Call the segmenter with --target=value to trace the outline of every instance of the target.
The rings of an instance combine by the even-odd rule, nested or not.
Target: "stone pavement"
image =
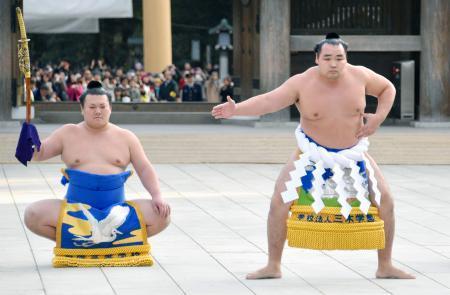
[[[283,127],[263,127],[257,128],[242,126],[220,125],[119,125],[135,132],[140,139],[147,154],[153,163],[284,163],[296,147],[294,135],[295,125],[290,125]],[[369,151],[376,161],[381,164],[450,164],[450,128],[421,128],[386,126],[382,126],[375,135],[370,137],[371,145]],[[13,157],[20,129],[18,125],[14,127],[4,127],[0,126],[0,163],[18,163]],[[42,140],[60,125],[43,125],[37,125]],[[47,162],[52,163],[60,162],[59,157]]]
[[[0,238],[0,295],[65,294],[287,294],[450,294],[450,166],[415,166],[409,165],[381,166],[396,198],[396,213],[397,227],[394,251],[394,264],[416,275],[417,280],[374,280],[377,259],[375,251],[315,251],[286,248],[283,259],[283,279],[274,280],[246,281],[244,275],[264,265],[267,259],[266,220],[272,188],[281,166],[277,164],[217,164],[156,164],[155,168],[160,176],[163,195],[173,208],[172,224],[160,235],[150,238],[156,263],[153,267],[131,268],[104,268],[54,269],[50,265],[54,243],[31,234],[23,225],[23,210],[28,203],[47,198],[62,198],[65,189],[59,184],[61,164],[32,164],[27,168],[17,164],[0,164],[0,203],[1,209]],[[126,185],[129,198],[148,196],[137,177],[133,176]]]

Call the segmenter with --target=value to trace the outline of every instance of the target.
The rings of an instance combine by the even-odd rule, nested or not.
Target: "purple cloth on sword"
[[[26,122],[24,122],[22,126],[21,132],[19,137],[15,155],[16,157],[23,165],[27,166],[27,162],[31,160],[34,152],[34,148],[40,151],[41,142],[36,128],[34,125]]]

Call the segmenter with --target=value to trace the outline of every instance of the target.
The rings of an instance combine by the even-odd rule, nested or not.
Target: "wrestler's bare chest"
[[[101,166],[108,171],[111,167],[111,172],[116,172],[116,168],[120,168],[122,171],[130,162],[130,153],[127,141],[121,136],[120,132],[108,132],[97,134],[89,134],[88,132],[78,131],[63,139],[63,146],[62,159],[67,166],[71,168],[80,168],[78,169]],[[83,169],[87,171],[91,169]]]
[[[328,119],[343,119],[361,115],[364,111],[366,103],[365,100],[365,88],[364,84],[356,79],[348,78],[347,79],[336,83],[329,84],[314,80],[307,84],[301,89],[300,98],[298,105],[302,116],[306,119],[313,120],[330,118]]]
[[[357,142],[356,133],[362,125],[362,117],[366,105],[365,98],[365,84],[361,79],[353,75],[349,75],[343,79],[330,83],[324,82],[319,79],[312,77],[301,87],[299,95],[300,97],[297,106],[301,114],[301,122],[303,131],[321,144],[325,146],[337,148],[345,148],[353,145]]]

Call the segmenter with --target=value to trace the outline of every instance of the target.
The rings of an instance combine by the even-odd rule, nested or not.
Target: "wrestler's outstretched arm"
[[[33,156],[33,161],[44,161],[54,157],[62,154],[63,146],[63,137],[64,133],[68,132],[71,127],[69,123],[68,125],[64,125],[53,132],[41,143],[40,150],[35,149]]]
[[[375,114],[365,113],[364,117],[366,120],[365,124],[363,125],[357,133],[358,138],[366,137],[372,135],[385,119],[392,107],[395,97],[396,91],[394,86],[389,80],[367,68],[361,66],[359,67],[366,82],[366,94],[376,97],[378,101],[378,105]]]
[[[129,144],[131,162],[140,179],[142,183],[146,189],[150,194],[152,198],[152,204],[156,212],[163,217],[167,217],[170,213],[170,208],[168,204],[162,199],[159,183],[158,177],[155,170],[147,157],[141,144],[139,140],[135,134],[126,130]]]
[[[236,104],[231,97],[227,97],[228,102],[215,106],[212,111],[212,115],[217,119],[222,118],[229,118],[236,115],[258,116],[278,111],[290,105],[294,104],[299,97],[298,93],[302,77],[301,73],[290,78],[279,87],[269,92],[249,98],[243,102]]]

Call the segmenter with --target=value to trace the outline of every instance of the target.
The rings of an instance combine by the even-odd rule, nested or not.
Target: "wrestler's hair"
[[[320,55],[321,50],[324,44],[329,44],[337,46],[338,45],[342,45],[344,49],[345,53],[347,53],[348,43],[347,43],[341,39],[339,35],[336,33],[328,33],[325,38],[316,44],[314,48],[314,52],[318,55]]]
[[[89,82],[87,86],[87,90],[83,92],[79,99],[81,106],[84,107],[84,103],[86,98],[88,94],[95,95],[106,95],[108,99],[109,103],[111,103],[111,96],[103,87],[102,83],[94,80]]]

